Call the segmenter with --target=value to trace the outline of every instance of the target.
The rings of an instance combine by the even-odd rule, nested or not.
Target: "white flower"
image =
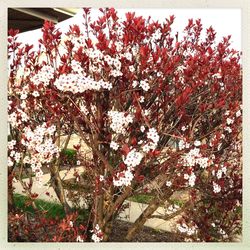
[[[194,142],[194,146],[199,147],[201,144],[201,142],[197,140]]]
[[[189,184],[192,188],[195,184],[196,177],[194,173],[192,172],[190,176],[189,177]]]
[[[102,175],[100,175],[99,178],[100,181],[104,181],[104,176]]]
[[[166,181],[166,186],[169,187],[173,184],[172,183],[171,181]]]
[[[221,74],[219,73],[215,73],[217,74],[213,74],[212,77],[221,78]]]
[[[82,163],[78,160],[76,163],[78,166]]]
[[[132,65],[131,66],[130,64],[129,69],[132,73],[135,71],[135,67]]]
[[[225,130],[229,132],[227,133],[231,133],[232,131],[233,130],[229,127],[225,127]]]
[[[98,242],[102,241],[103,238],[101,229],[100,228],[98,224],[97,223],[93,231],[93,233],[91,238],[94,242]]]
[[[150,112],[149,110],[143,110],[143,115],[147,116],[151,113]]]
[[[38,97],[40,95],[38,91],[35,91],[31,94],[35,97]]]
[[[119,144],[113,141],[111,141],[110,146],[110,148],[114,149],[115,151],[118,150],[119,146]]]
[[[227,171],[227,169],[224,165],[221,169],[221,170],[225,175]]]
[[[112,70],[110,73],[111,75],[115,77],[122,76],[123,75],[121,71],[119,70]]]
[[[134,88],[138,86],[139,82],[137,81],[133,81],[132,86]]]
[[[237,116],[235,117],[240,117],[241,115],[241,110],[238,110],[235,115]]]
[[[71,220],[69,223],[70,228],[71,227],[73,227],[73,222]]]
[[[20,105],[21,108],[24,109],[26,108],[26,102],[24,101],[22,101]]]
[[[143,152],[148,153],[151,149],[149,144],[145,144],[145,146],[144,144],[142,148]]]
[[[142,125],[140,128],[141,132],[144,132],[145,130],[145,126]]]
[[[178,230],[182,233],[186,233],[188,230],[188,226],[184,223],[180,224],[177,224],[177,226]]]
[[[14,163],[11,159],[12,158],[8,157],[8,165],[7,163],[8,167],[11,167],[15,164]]]
[[[218,170],[216,175],[219,180],[222,176],[222,170]]]
[[[131,61],[132,59],[132,54],[130,52],[126,52],[124,55],[127,60]]]
[[[233,119],[227,118],[226,123],[227,121],[227,125],[229,125],[233,123],[235,121]]]
[[[184,131],[186,131],[187,127],[186,126],[182,126],[181,130]]]
[[[140,96],[139,101],[141,103],[143,103],[145,100],[144,96]]]
[[[150,88],[150,87],[147,81],[146,80],[142,81],[144,80],[140,81],[140,85],[139,85],[144,91],[148,91]]]
[[[219,193],[221,190],[221,188],[217,183],[213,182],[213,192],[215,193]]]
[[[27,98],[27,93],[22,93],[20,97],[20,99],[22,99],[23,100]]]

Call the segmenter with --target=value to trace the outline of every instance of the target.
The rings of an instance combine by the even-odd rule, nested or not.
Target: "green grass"
[[[185,202],[181,200],[173,199],[171,199],[172,204],[179,205],[177,206],[182,207],[183,206]]]
[[[61,219],[65,217],[65,213],[63,207],[60,203],[51,202],[39,199],[36,199],[35,202],[39,212],[46,212],[45,216],[48,218],[59,218]],[[14,202],[17,208],[21,209],[22,211],[27,212],[33,214],[35,213],[35,211],[31,205],[27,205],[28,200],[27,196],[22,195],[18,194],[14,194]],[[78,212],[78,216],[77,221],[82,222],[87,220],[89,212],[85,209],[77,209],[73,208],[71,212],[76,211]]]
[[[149,201],[151,201],[153,197],[152,195],[144,194],[139,194],[129,197],[129,199],[128,200],[140,203],[145,203],[147,204],[151,202]]]
[[[62,149],[61,152],[62,161],[65,163],[70,164],[76,164],[77,152],[75,149]]]
[[[65,214],[64,210],[61,204],[45,201],[40,199],[36,199],[35,202],[36,205],[38,209],[38,211],[46,211],[46,217],[51,218],[55,218],[57,217],[62,218],[66,215]],[[26,196],[18,194],[14,194],[14,202],[17,208],[18,208],[24,211],[29,212],[33,214],[35,213],[35,211],[31,205],[27,205],[28,199]]]

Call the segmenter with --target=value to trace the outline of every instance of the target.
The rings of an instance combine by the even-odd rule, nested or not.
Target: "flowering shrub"
[[[230,36],[224,38],[216,45],[215,40],[216,33],[212,27],[207,29],[205,38],[201,40],[202,25],[200,20],[189,20],[181,40],[170,32],[175,16],[171,16],[162,23],[156,22],[128,12],[124,21],[120,21],[114,8],[100,9],[101,14],[97,21],[91,21],[90,8],[84,8],[83,25],[72,25],[66,34],[62,34],[52,23],[46,21],[42,30],[43,34],[38,51],[32,50],[32,46],[19,44],[16,40],[16,31],[10,30],[8,39],[10,67],[9,72],[9,119],[11,140],[9,144],[9,169],[20,168],[31,168],[38,178],[42,175],[41,166],[47,166],[51,174],[55,190],[66,211],[70,211],[59,177],[61,136],[76,133],[92,151],[90,159],[85,159],[80,150],[80,146],[76,145],[77,157],[91,178],[91,190],[90,219],[92,231],[92,241],[108,241],[114,220],[121,210],[124,202],[131,195],[141,193],[154,195],[148,206],[128,231],[126,238],[129,242],[148,219],[154,217],[155,210],[167,201],[177,192],[187,193],[189,198],[186,203],[174,210],[173,214],[182,216],[176,227],[188,240],[199,241],[228,241],[241,230],[242,182],[241,144],[242,138],[241,128],[242,118],[242,76],[239,52],[230,48]],[[167,214],[160,217],[166,220],[171,219],[172,215]],[[76,241],[83,241],[80,236]]]

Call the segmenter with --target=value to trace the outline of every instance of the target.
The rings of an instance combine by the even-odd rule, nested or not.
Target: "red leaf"
[[[130,151],[130,150],[127,144],[124,144],[121,149],[123,155],[124,153],[125,157]]]

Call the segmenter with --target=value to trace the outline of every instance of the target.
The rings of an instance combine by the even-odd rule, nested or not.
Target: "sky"
[[[203,25],[204,31],[211,26],[214,28],[217,33],[216,42],[220,42],[224,36],[232,35],[231,40],[231,47],[237,50],[241,50],[242,41],[241,36],[241,9],[209,9],[205,8],[201,9],[159,9],[155,8],[141,9],[143,8],[132,9],[126,8],[128,9],[117,9],[119,17],[124,17],[124,14],[131,11],[146,18],[150,15],[153,20],[161,22],[163,21],[171,15],[173,15],[176,17],[173,26],[172,24],[173,34],[175,34],[178,30],[179,34],[179,38],[181,38],[181,34],[188,22],[188,19],[193,18],[194,20],[200,18]],[[41,36],[41,29],[32,31],[25,32],[20,34],[18,40],[25,43],[37,45],[38,44],[38,40]],[[73,17],[57,24],[56,26],[61,29],[63,33],[67,31],[70,24],[76,24],[82,22],[82,10],[78,10],[80,11]],[[94,20],[100,15],[100,11],[97,9],[91,9],[91,19]]]

